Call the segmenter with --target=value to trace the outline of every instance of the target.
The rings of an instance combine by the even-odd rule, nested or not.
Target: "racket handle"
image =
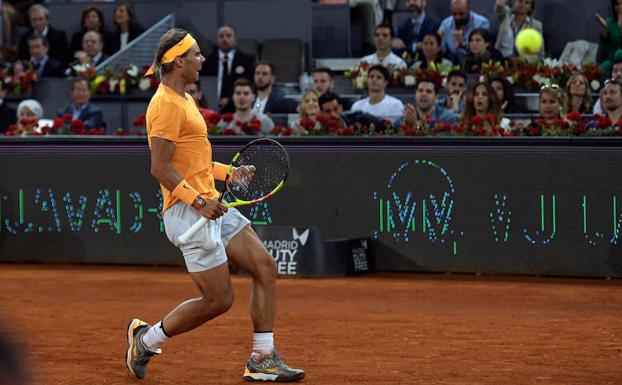
[[[194,223],[191,227],[178,237],[179,242],[184,243],[186,243],[188,240],[190,238],[203,226],[207,223],[208,219],[204,217],[202,217]]]

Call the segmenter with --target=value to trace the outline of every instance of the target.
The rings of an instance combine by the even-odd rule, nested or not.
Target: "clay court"
[[[622,282],[615,280],[506,277],[488,277],[465,275],[380,274],[366,277],[335,279],[281,279],[278,283],[279,302],[276,341],[282,355],[293,365],[307,370],[307,384],[622,384]],[[251,279],[245,276],[234,276],[236,303],[227,314],[188,334],[176,337],[163,347],[164,353],[152,361],[147,379],[141,381],[130,378],[124,364],[127,322],[135,316],[153,323],[182,300],[197,295],[192,282],[182,268],[150,267],[29,265],[2,264],[0,268],[0,310],[5,324],[22,347],[34,384],[76,385],[105,384],[242,384],[243,367],[251,346],[251,326],[247,313]]]

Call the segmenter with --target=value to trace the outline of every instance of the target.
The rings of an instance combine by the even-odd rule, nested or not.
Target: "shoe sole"
[[[134,347],[134,337],[133,339],[134,330],[139,326],[141,321],[137,319],[134,319],[129,322],[127,331],[128,343],[128,349],[126,352],[126,365],[131,374],[135,377],[138,378],[133,369],[131,363],[132,351]]]
[[[258,372],[250,372],[246,367],[243,377],[246,381],[253,382],[295,382],[303,379],[305,375],[304,372],[295,377],[291,377],[283,378],[278,375],[274,374],[270,374]]]

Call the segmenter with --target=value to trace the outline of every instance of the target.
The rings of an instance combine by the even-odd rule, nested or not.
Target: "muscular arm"
[[[151,140],[151,175],[168,190],[172,192],[182,179],[172,164],[172,160],[175,149],[175,144],[172,142],[164,139],[153,137]]]

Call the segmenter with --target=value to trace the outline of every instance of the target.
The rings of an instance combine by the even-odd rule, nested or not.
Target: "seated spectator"
[[[226,125],[222,127],[224,130],[231,129],[237,134],[262,135],[268,134],[274,126],[272,119],[265,115],[254,111],[252,107],[255,99],[255,91],[252,84],[249,80],[241,78],[234,83],[232,96],[235,108],[235,112],[231,121]]]
[[[325,67],[315,68],[312,72],[313,84],[313,90],[320,96],[326,92],[333,92],[334,84],[334,76],[331,69]]]
[[[510,130],[510,120],[504,117],[500,102],[495,91],[488,83],[483,82],[479,82],[474,85],[470,96],[466,100],[465,107],[459,120],[464,123],[470,121],[473,117],[477,116],[485,120],[490,114],[494,117],[496,125],[497,124],[505,130]]]
[[[501,104],[501,108],[504,113],[514,113],[520,111],[520,108],[517,107],[517,103],[515,99],[513,88],[507,79],[502,77],[494,77],[489,81],[491,86],[494,90]]]
[[[12,134],[20,135],[24,135],[36,133],[40,119],[42,119],[44,114],[43,109],[40,103],[33,99],[26,99],[19,103],[17,110],[17,121],[16,130]]]
[[[36,34],[46,37],[49,45],[49,57],[63,64],[67,63],[68,55],[68,45],[66,35],[64,31],[56,29],[49,24],[49,10],[40,4],[35,4],[30,7],[28,11],[28,18],[31,28],[20,38],[18,50],[18,59],[26,61],[30,59],[30,54],[28,48],[28,36]]]
[[[477,28],[483,28],[490,31],[490,24],[487,18],[470,10],[468,0],[451,0],[450,5],[451,15],[442,21],[440,26],[438,32],[442,39],[441,49],[443,53],[453,61],[458,49],[468,46],[468,38],[473,30]]]
[[[145,30],[139,23],[133,10],[129,3],[119,3],[114,10],[114,23],[115,29],[110,36],[110,47],[106,49],[109,52],[114,53],[124,48],[133,40],[142,34]]]
[[[343,103],[341,99],[334,92],[327,92],[319,97],[319,103],[322,114],[328,115],[339,120],[341,126],[347,127],[348,126],[353,126],[357,124],[368,127],[374,125],[376,128],[384,126],[384,120],[362,111],[354,111],[344,112]]]
[[[566,84],[565,90],[567,94],[568,106],[568,112],[577,112],[581,114],[592,114],[592,101],[589,82],[585,75],[581,73],[573,73],[568,80]]]
[[[622,85],[617,79],[610,79],[605,82],[605,86],[603,87],[602,96],[604,111],[604,116],[608,117],[611,121],[612,126],[616,126],[618,130],[622,128],[620,124],[620,120],[622,117]]]
[[[319,128],[320,125],[316,118],[320,114],[319,97],[316,91],[312,90],[308,90],[301,99],[297,108],[298,116],[294,123],[292,128],[296,130],[297,134],[306,135],[314,128]]]
[[[430,34],[436,34],[440,24],[438,21],[427,16],[425,12],[426,4],[426,0],[406,0],[406,7],[412,16],[397,28],[397,35],[392,41],[392,48],[398,52],[407,52],[411,55],[423,48],[423,43],[426,36]],[[439,48],[440,46],[440,38],[439,40]]]
[[[566,94],[563,89],[556,84],[549,85],[546,85],[541,88],[540,95],[539,109],[540,111],[540,118],[544,119],[545,124],[551,123],[557,119],[562,119],[566,117],[567,109],[567,103]]]
[[[482,64],[490,62],[500,61],[504,59],[495,48],[490,46],[491,40],[490,34],[486,29],[478,28],[472,31],[469,37],[468,50],[466,51],[460,49],[458,52],[459,61],[463,71],[469,74],[477,74],[481,72]]]
[[[368,72],[367,85],[368,94],[369,96],[356,102],[352,106],[351,111],[362,111],[378,117],[393,120],[402,115],[404,107],[402,102],[398,99],[392,96],[386,94],[386,88],[388,84],[389,73],[388,69],[379,64],[371,67]]]
[[[12,4],[7,1],[2,1],[1,5],[2,19],[2,41],[0,41],[0,45],[13,51],[17,49],[16,43],[17,41],[17,28],[24,23],[24,17],[26,9],[19,9],[24,7],[18,7],[18,4]]]
[[[441,37],[435,32],[426,34],[421,45],[422,48],[415,53],[415,61],[412,66],[412,68],[433,69],[445,69],[449,70],[453,67],[453,63],[449,60],[443,57],[441,51]]]
[[[253,111],[264,114],[284,114],[293,112],[294,108],[289,106],[291,105],[290,101],[277,93],[274,89],[274,85],[276,81],[276,76],[273,64],[264,61],[256,64],[254,74],[254,84],[256,91],[256,97],[253,103]]]
[[[186,84],[184,91],[190,95],[193,99],[197,105],[198,110],[206,121],[209,121],[211,116],[218,113],[209,109],[206,97],[205,97],[201,91],[200,85],[200,81],[195,81],[197,82]]]
[[[103,37],[101,33],[94,31],[89,31],[84,34],[82,42],[82,50],[74,53],[74,58],[76,59],[70,66],[70,67],[76,64],[90,65],[96,67],[107,59],[109,57],[103,52],[104,44]]]
[[[55,60],[48,57],[49,46],[46,38],[41,35],[32,35],[28,37],[28,45],[30,56],[30,63],[40,78],[55,77],[62,77],[64,74],[64,65]]]
[[[362,62],[366,62],[373,66],[379,64],[388,68],[393,68],[402,69],[407,67],[406,62],[391,51],[391,41],[394,36],[392,27],[387,24],[379,24],[375,30],[375,44],[376,50],[373,54],[366,56],[361,59]]]
[[[0,79],[0,135],[6,132],[8,127],[13,124],[17,123],[17,115],[16,110],[11,107],[6,103],[5,99],[7,95],[7,87],[4,80]]]
[[[85,79],[77,78],[73,82],[70,92],[71,104],[57,111],[57,117],[63,117],[68,114],[72,116],[72,121],[79,120],[83,121],[86,129],[97,128],[104,126],[102,110],[90,103],[91,94],[88,83]]]
[[[597,13],[595,15],[600,28],[598,58],[598,62],[601,63],[608,61],[612,63],[615,59],[616,50],[617,51],[622,48],[622,13],[621,0],[611,0],[611,6],[612,16],[606,19]]]
[[[447,95],[438,99],[437,103],[440,107],[452,110],[458,115],[461,113],[464,107],[464,100],[467,88],[467,78],[466,74],[460,71],[454,70],[448,74],[445,88]]]
[[[622,57],[615,59],[611,67],[610,79],[614,79],[622,83]],[[603,114],[604,111],[602,107],[601,97],[599,97],[594,106],[593,110],[593,114]]]
[[[71,57],[74,57],[75,52],[82,50],[82,43],[84,34],[89,31],[94,31],[98,32],[102,35],[104,43],[104,52],[109,55],[114,52],[110,52],[110,37],[108,32],[106,31],[103,13],[97,6],[90,6],[85,8],[82,14],[81,21],[81,29],[73,34],[72,35],[69,48]]]
[[[522,30],[526,28],[531,28],[543,33],[543,28],[542,23],[538,20],[532,17],[532,14],[535,9],[535,0],[515,0],[511,11],[507,0],[496,0],[495,5],[495,10],[500,22],[499,29],[494,47],[499,51],[504,58],[508,58],[519,55],[515,48],[515,36]],[[544,57],[544,43],[536,57]]]
[[[437,85],[432,79],[423,79],[418,82],[415,94],[415,105],[407,104],[404,110],[404,114],[394,122],[394,126],[398,127],[403,124],[409,127],[415,128],[426,129],[433,127],[436,123],[441,122],[452,124],[457,121],[457,115],[454,110],[445,109],[436,103],[437,95]]]

